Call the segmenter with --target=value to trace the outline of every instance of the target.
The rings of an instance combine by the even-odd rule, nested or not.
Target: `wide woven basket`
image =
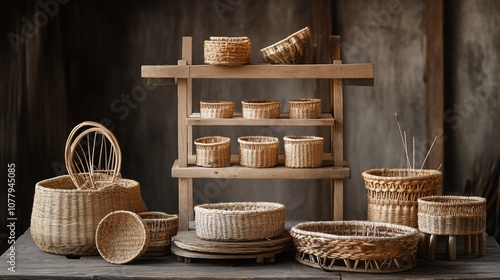
[[[204,62],[212,65],[235,66],[246,64],[250,63],[251,57],[251,43],[249,38],[245,37],[210,37],[210,40],[204,40]]]
[[[296,119],[315,119],[320,117],[321,111],[321,99],[307,98],[303,98],[301,99],[292,99],[288,101],[289,107],[289,118]]]
[[[386,169],[372,169],[362,173],[367,191],[368,203],[368,220],[372,221],[393,223],[418,228],[418,219],[417,215],[418,209],[418,199],[425,196],[436,195],[441,187],[442,177],[442,173],[436,170]]]
[[[296,260],[307,265],[329,271],[339,271],[381,273],[397,272],[408,270],[416,266],[419,233],[417,229],[405,226],[386,223],[362,221],[319,221],[301,223],[295,226],[290,230],[296,249]]]
[[[161,212],[154,212],[146,212],[138,213],[139,217],[145,222],[148,228],[149,232],[149,237],[150,241],[145,252],[141,255],[144,257],[157,257],[164,256],[170,253],[171,238],[177,234],[179,226],[178,216]]]
[[[244,100],[240,103],[242,103],[242,112],[243,118],[250,119],[272,119],[279,118],[280,114],[280,101],[272,99],[251,99],[249,100]]]
[[[471,235],[484,233],[486,228],[486,199],[482,197],[466,196],[429,196],[418,199],[418,226],[419,230],[425,233],[437,235]]]
[[[196,165],[204,167],[225,167],[230,165],[230,138],[221,136],[209,136],[196,139],[194,143],[196,147]]]
[[[201,118],[232,118],[234,110],[234,102],[230,101],[205,100],[201,100],[200,103],[200,112]]]
[[[285,158],[285,166],[292,168],[313,168],[322,166],[323,146],[324,139],[322,137],[312,136],[286,136],[282,139],[284,140]]]
[[[195,213],[196,233],[198,237],[205,240],[222,241],[247,241],[269,239],[280,235],[283,231],[286,218],[286,213],[284,205],[278,203],[264,202],[233,202],[229,203],[220,203],[197,205],[194,209]]]
[[[305,27],[282,40],[260,50],[261,54],[265,61],[274,64],[299,64],[306,63],[308,55],[310,52],[310,41],[311,33],[308,27]]]
[[[135,213],[128,211],[116,211],[109,214],[101,220],[98,226],[96,234],[96,244],[99,252],[102,257],[109,262],[115,264],[124,264],[132,261],[143,255],[150,241],[150,236],[148,228],[144,221]]]
[[[259,136],[246,136],[242,137],[238,137],[238,141],[240,145],[240,156],[239,161],[241,166],[263,168],[273,167],[277,164],[278,160],[279,141],[277,137]]]

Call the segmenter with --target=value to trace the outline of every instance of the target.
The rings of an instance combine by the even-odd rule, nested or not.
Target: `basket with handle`
[[[245,136],[237,138],[240,145],[240,157],[239,161],[241,166],[263,168],[272,167],[276,165],[278,161],[278,156],[279,142],[278,138],[274,137],[262,136]]]
[[[284,140],[285,158],[285,166],[292,168],[313,168],[322,166],[323,146],[324,139],[322,137],[314,136],[286,136],[282,139]]]
[[[204,62],[207,64],[229,66],[236,66],[250,63],[251,55],[251,40],[247,37],[217,37],[213,36],[208,40],[204,40]]]

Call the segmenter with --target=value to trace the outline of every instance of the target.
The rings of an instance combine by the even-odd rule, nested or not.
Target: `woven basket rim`
[[[277,137],[267,136],[242,136],[238,138],[238,142],[241,144],[264,145],[266,145],[279,143],[279,139]],[[259,141],[259,140],[263,140],[264,141]]]
[[[243,42],[250,41],[249,37],[243,36],[227,37],[229,36],[210,36],[208,41],[216,41],[216,42],[220,41],[239,42]]]
[[[67,175],[61,175],[56,177],[50,178],[45,179],[36,183],[35,188],[44,191],[48,191],[64,193],[94,193],[107,192],[117,187],[128,188],[135,186],[139,184],[137,181],[131,179],[121,178],[117,179],[118,181],[114,184],[103,187],[96,189],[81,189],[77,188],[73,181],[72,181],[70,176],[66,174]],[[44,186],[44,184],[55,182],[60,180],[70,180],[67,182],[72,184],[73,188],[70,189],[66,188],[58,188],[54,187]]]
[[[240,102],[244,105],[261,106],[270,105],[278,103],[279,105],[280,101],[281,100],[275,99],[246,99],[248,100],[243,100]]]
[[[481,205],[487,202],[487,198],[476,196],[463,196],[445,195],[428,196],[416,199],[420,205],[421,204],[433,206],[470,206]],[[454,200],[452,201],[445,201],[447,200]]]
[[[202,105],[231,105],[235,103],[233,101],[225,100],[201,100],[200,103]]]
[[[366,179],[383,181],[386,180],[395,181],[399,180],[418,179],[434,178],[442,175],[441,171],[436,170],[432,169],[417,169],[414,171],[412,169],[402,168],[380,168],[374,169],[367,170],[362,173],[362,177]],[[409,174],[412,172],[416,173],[406,176],[388,176],[376,175],[381,173],[383,174],[389,172],[400,172],[405,174]]]
[[[225,215],[229,216],[238,215],[246,215],[254,213],[265,213],[276,212],[274,211],[285,209],[285,207],[283,204],[272,202],[227,202],[225,203],[211,203],[203,204],[195,206],[195,210],[198,212],[213,213]],[[249,206],[263,207],[263,209],[241,210],[235,209],[228,210],[227,208],[235,207],[244,207]]]
[[[290,142],[297,143],[310,142],[323,141],[324,139],[323,137],[315,136],[310,136],[292,135],[286,135],[288,136],[284,136],[283,138],[285,142]]]
[[[178,215],[176,214],[169,214],[164,212],[156,211],[145,211],[147,212],[143,212],[137,213],[142,220],[147,221],[153,221],[157,220],[166,221],[173,221],[178,220]],[[145,218],[151,215],[155,217],[147,218]]]
[[[230,139],[229,137],[221,136],[205,136],[207,137],[202,137],[195,140],[194,143],[195,145],[200,146],[212,146],[230,143]],[[212,142],[210,143],[202,142],[206,140],[211,140],[216,138],[217,142]]]
[[[261,49],[260,52],[266,52],[279,46],[283,48],[290,48],[289,40],[293,37],[298,35],[302,33],[304,33],[308,39],[310,36],[310,30],[307,26],[291,34],[285,38],[273,44],[268,46]]]
[[[292,99],[288,100],[290,104],[291,103],[303,104],[316,103],[321,103],[321,99],[315,98],[300,98],[296,99]]]

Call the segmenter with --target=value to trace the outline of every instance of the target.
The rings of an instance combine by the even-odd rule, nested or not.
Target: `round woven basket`
[[[315,119],[320,117],[321,111],[321,99],[304,98],[302,99],[293,99],[288,101],[289,107],[289,118],[294,119]]]
[[[301,223],[293,227],[290,231],[297,251],[296,260],[307,265],[331,271],[339,271],[383,273],[404,271],[415,267],[418,247],[419,233],[417,229],[405,226],[386,223],[362,221],[319,221]]]
[[[278,138],[274,137],[262,136],[246,136],[242,137],[238,137],[238,141],[240,145],[240,159],[239,161],[241,166],[263,168],[272,167],[276,165],[278,161],[278,156],[279,142]]]
[[[148,228],[149,232],[150,241],[148,246],[142,257],[157,257],[164,256],[170,253],[171,238],[177,234],[179,225],[178,216],[161,212],[156,212],[146,212],[138,213],[139,217],[145,222]]]
[[[306,63],[307,58],[310,51],[310,41],[311,33],[308,27],[305,27],[282,40],[260,50],[261,54],[265,61],[274,64],[297,64]]]
[[[109,262],[115,264],[124,264],[132,261],[141,256],[145,251],[150,241],[150,237],[148,228],[142,219],[135,213],[128,211],[116,211],[109,214],[101,220],[97,228],[96,237],[96,244],[99,252],[102,257]]]
[[[282,139],[284,140],[285,158],[285,166],[292,168],[313,168],[322,166],[323,146],[324,141],[322,137],[312,136],[286,136]]]
[[[234,102],[230,101],[203,100],[200,103],[200,112],[201,118],[232,118],[234,110]]]
[[[230,138],[221,136],[209,136],[196,139],[194,143],[196,147],[196,165],[204,167],[225,167],[230,165]]]
[[[486,199],[482,197],[468,196],[429,196],[418,199],[418,226],[419,230],[425,233],[439,235],[468,235],[479,234],[485,232],[487,211],[486,210]]]
[[[279,118],[280,114],[280,101],[272,99],[251,99],[249,100],[244,100],[240,103],[242,103],[242,112],[243,118],[250,119],[272,119]]]
[[[265,239],[269,239],[280,235],[283,231],[286,218],[286,213],[284,205],[278,203],[264,202],[232,202],[230,203],[220,203],[197,205],[194,209],[195,213],[196,233],[198,237],[205,240],[222,241],[248,241]]]
[[[204,40],[204,62],[212,65],[235,66],[246,64],[250,63],[251,55],[251,43],[249,38],[245,37],[210,37],[210,40]]]
[[[418,219],[417,215],[418,209],[418,198],[437,194],[442,182],[442,173],[436,170],[387,169],[372,169],[362,173],[367,191],[368,201],[368,220],[373,221],[393,223],[418,228]]]

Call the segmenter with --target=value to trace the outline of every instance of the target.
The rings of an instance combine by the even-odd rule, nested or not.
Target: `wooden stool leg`
[[[471,252],[473,253],[477,253],[478,251],[478,240],[477,235],[471,235]]]
[[[448,238],[448,251],[449,259],[452,260],[456,260],[456,236],[454,235],[449,235]]]
[[[430,235],[429,244],[429,252],[428,259],[430,260],[434,260],[435,258],[435,251],[436,247],[437,235],[432,235],[434,234]]]
[[[478,255],[481,256],[485,256],[486,254],[486,238],[485,233],[480,233],[482,234],[478,234]]]
[[[470,254],[471,252],[471,236],[469,235],[465,235],[464,238],[464,250],[466,254]]]

